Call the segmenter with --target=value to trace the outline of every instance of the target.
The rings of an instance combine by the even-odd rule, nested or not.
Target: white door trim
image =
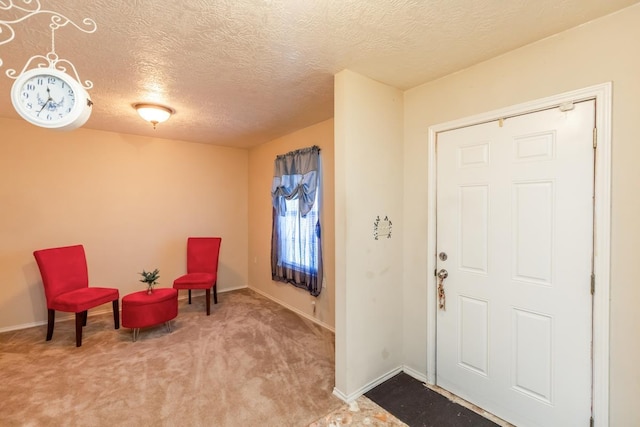
[[[609,341],[610,251],[611,161],[611,111],[612,83],[608,82],[603,84],[593,86],[477,115],[432,126],[429,128],[428,143],[428,204],[427,303],[427,383],[433,385],[436,381],[436,321],[437,305],[435,276],[430,273],[436,270],[436,137],[437,133],[520,114],[524,114],[568,103],[591,99],[596,99],[596,116],[595,121],[598,131],[597,140],[595,174],[594,246],[594,269],[596,280],[593,314],[593,415],[595,426],[608,426],[609,414]]]

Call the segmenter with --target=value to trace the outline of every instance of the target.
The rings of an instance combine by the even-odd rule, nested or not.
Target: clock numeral
[[[49,77],[48,80],[48,84],[54,84],[56,83],[56,79],[52,77]]]
[[[30,102],[29,101],[26,105],[27,108],[31,110],[33,108],[33,104]]]
[[[26,85],[26,90],[29,91],[34,91],[35,89],[35,85],[30,83]]]
[[[22,98],[27,99],[29,98],[29,93],[25,91],[24,90],[21,94]]]
[[[37,84],[41,86],[42,85],[44,84],[44,79],[40,78],[39,77],[36,81]]]
[[[52,120],[53,118],[51,114],[47,114],[46,119],[48,120]]]

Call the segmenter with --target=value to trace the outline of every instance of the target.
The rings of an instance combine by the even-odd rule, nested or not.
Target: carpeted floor
[[[184,300],[179,300],[179,315],[173,322],[173,332],[168,333],[163,325],[142,330],[137,342],[133,342],[131,329],[114,330],[111,312],[90,317],[84,330],[82,347],[75,348],[74,320],[57,322],[52,341],[45,342],[46,325],[0,334],[0,426],[215,426],[219,427],[256,426],[327,427],[356,426],[392,427],[399,426],[487,426],[491,423],[441,410],[423,400],[425,391],[435,394],[446,409],[459,408],[447,399],[427,389],[418,381],[405,374],[399,374],[350,404],[345,404],[332,394],[334,381],[334,334],[248,289],[219,294],[219,304],[213,305],[211,315],[206,317],[203,297],[195,297],[191,306]],[[473,423],[459,423],[469,418]]]
[[[178,316],[174,321],[172,333],[168,333],[163,325],[142,330],[138,342],[132,342],[131,330],[126,329],[114,330],[112,314],[90,315],[84,331],[82,348],[75,348],[74,321],[56,323],[52,342],[45,342],[46,326],[0,334],[0,425],[5,426],[246,426],[306,426],[341,408],[344,403],[332,395],[334,380],[334,337],[332,333],[248,289],[219,294],[219,304],[212,306],[212,314],[206,317],[203,297],[194,298],[192,306],[180,299]]]

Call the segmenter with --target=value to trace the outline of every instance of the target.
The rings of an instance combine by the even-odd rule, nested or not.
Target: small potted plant
[[[153,291],[153,287],[156,283],[157,285],[157,280],[160,276],[159,275],[159,270],[156,268],[155,270],[151,272],[147,272],[144,270],[140,273],[142,277],[143,278],[139,281],[147,284],[147,294],[151,294]]]

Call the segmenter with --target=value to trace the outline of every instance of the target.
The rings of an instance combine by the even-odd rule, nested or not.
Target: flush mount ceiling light
[[[168,107],[156,104],[144,103],[139,103],[132,105],[137,111],[141,118],[151,123],[156,130],[156,124],[162,123],[169,119],[174,112],[174,110]]]

